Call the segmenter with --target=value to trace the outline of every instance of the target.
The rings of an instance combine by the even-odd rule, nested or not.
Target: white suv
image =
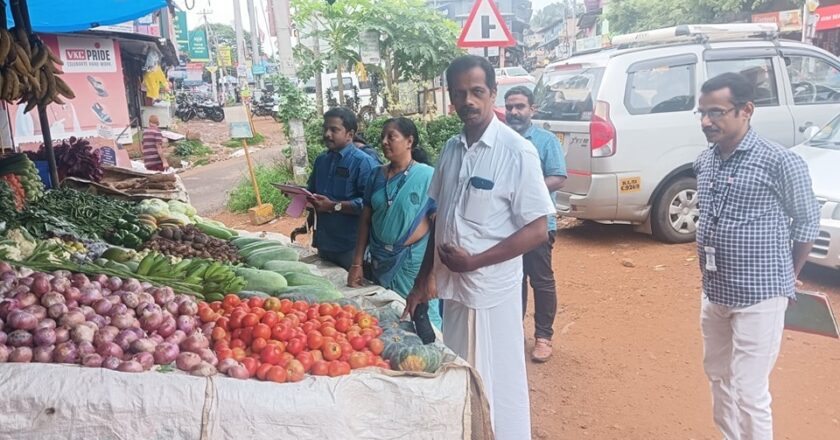
[[[708,145],[694,114],[701,84],[708,79],[725,72],[742,72],[756,84],[756,108],[752,124],[759,134],[786,147],[791,147],[805,140],[803,132],[811,125],[822,126],[840,111],[840,59],[825,51],[810,45],[776,39],[775,24],[736,24],[732,25],[688,25],[613,38],[613,48],[576,56],[547,66],[535,91],[537,109],[535,123],[556,133],[564,146],[569,178],[557,197],[558,214],[605,223],[633,224],[662,241],[674,243],[694,240],[699,212],[692,166],[695,159]]]

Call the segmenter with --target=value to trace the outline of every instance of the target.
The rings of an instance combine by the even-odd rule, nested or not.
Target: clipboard
[[[786,310],[785,319],[785,329],[795,331],[830,337],[840,340],[840,332],[828,298],[825,294],[816,292],[796,291],[796,301],[790,301]]]
[[[287,216],[297,218],[301,217],[306,208],[307,200],[315,196],[304,187],[296,185],[272,183],[273,186],[291,198],[291,200],[285,212]]]

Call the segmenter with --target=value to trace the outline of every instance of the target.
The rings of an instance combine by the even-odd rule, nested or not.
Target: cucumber
[[[210,302],[221,301],[223,300],[225,295],[221,293],[217,292],[214,292],[210,293],[205,293],[204,296],[206,302]]]
[[[238,237],[230,240],[233,245],[240,249],[250,244],[263,241],[263,240],[257,237]]]
[[[267,298],[271,296],[263,292],[257,291],[241,291],[236,294],[241,298],[247,298],[256,297]]]
[[[287,246],[283,244],[278,241],[270,240],[264,240],[257,243],[253,243],[248,245],[244,247],[239,250],[241,256],[245,258],[258,251],[269,248],[278,247],[286,248]]]
[[[271,260],[265,263],[264,262],[262,269],[269,270],[283,274],[284,276],[289,273],[295,272],[302,273],[307,273],[311,274],[314,267],[315,266],[297,261],[277,260]]]
[[[248,265],[262,269],[267,262],[271,261],[281,260],[286,261],[298,261],[299,255],[294,249],[287,247],[265,247],[246,256],[246,261]]]
[[[225,229],[220,228],[216,226],[206,223],[199,222],[194,224],[199,230],[212,237],[218,238],[224,240],[229,240],[233,236],[230,232]]]
[[[278,294],[280,289],[287,287],[287,281],[283,276],[275,272],[243,267],[237,267],[234,272],[245,279],[247,283],[244,290],[251,291],[257,291],[264,292],[268,294]]]
[[[288,273],[286,280],[289,286],[319,286],[335,290],[335,286],[328,279],[310,274],[298,273]]]
[[[344,299],[344,296],[334,288],[327,288],[320,286],[311,286],[290,286],[283,289],[281,295],[278,297],[284,297],[288,295],[305,295],[312,296],[318,302],[332,302]]]

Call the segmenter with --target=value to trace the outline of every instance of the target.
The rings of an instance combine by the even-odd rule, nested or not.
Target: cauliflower
[[[21,257],[18,261],[29,258],[34,252],[37,244],[28,232],[20,228],[16,228],[7,232],[6,238],[14,242],[14,247],[18,250],[18,254]]]

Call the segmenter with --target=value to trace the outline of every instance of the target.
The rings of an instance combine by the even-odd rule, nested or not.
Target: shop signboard
[[[233,58],[232,49],[229,45],[221,44],[217,46],[217,62],[219,66],[224,67],[233,67]]]
[[[801,10],[798,9],[794,10],[780,11],[757,14],[752,15],[752,23],[775,23],[777,26],[780,32],[800,32],[802,29],[802,14]]]
[[[377,65],[381,63],[380,50],[380,34],[376,31],[367,31],[360,34],[360,54],[362,63],[366,64]]]
[[[186,67],[186,76],[185,81],[192,83],[199,83],[203,81],[204,64],[200,63],[188,63]]]
[[[134,21],[130,21],[113,25],[99,26],[92,30],[101,31],[113,32],[124,33],[133,33],[135,29],[134,28]]]
[[[112,39],[100,38],[42,35],[43,40],[64,62],[62,78],[74,92],[75,99],[63,98],[65,105],[50,104],[46,109],[52,140],[59,141],[72,137],[87,138],[95,148],[109,147],[114,149],[115,162],[117,166],[130,168],[130,160],[123,144],[131,143],[131,130],[125,130],[130,124],[123,74],[119,47]],[[8,108],[14,142],[24,151],[36,151],[43,141],[40,122],[36,110],[24,114],[24,107],[10,104]],[[110,162],[111,152],[103,152]],[[114,138],[122,134],[118,140]]]
[[[815,13],[819,16],[819,20],[816,26],[816,31],[822,31],[831,29],[840,28],[840,5],[835,5],[831,6],[827,6],[818,8]]]
[[[602,47],[602,36],[597,35],[590,37],[577,39],[575,42],[575,52],[580,52],[587,51],[595,49]]]
[[[253,65],[251,69],[253,75],[262,75],[266,73],[266,69],[265,66],[262,61],[259,61]]]
[[[190,39],[188,27],[186,11],[176,11],[174,24],[176,40],[179,52],[185,53],[189,53],[189,45]]]
[[[192,62],[210,62],[210,57],[209,48],[207,42],[207,38],[205,30],[203,28],[197,29],[190,32],[189,49],[189,57]]]

